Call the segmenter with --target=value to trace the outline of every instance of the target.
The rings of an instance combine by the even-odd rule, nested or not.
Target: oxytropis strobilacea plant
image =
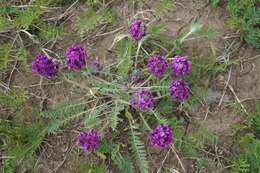
[[[64,75],[67,81],[84,90],[85,95],[80,99],[73,102],[64,102],[57,105],[51,110],[43,114],[52,120],[50,128],[45,131],[51,134],[60,127],[76,118],[81,118],[84,127],[78,136],[77,143],[86,152],[93,152],[100,147],[104,147],[101,141],[106,141],[111,134],[105,134],[105,129],[110,128],[116,133],[117,127],[126,123],[118,123],[124,119],[128,120],[129,127],[121,127],[129,132],[129,141],[133,155],[141,172],[145,173],[149,172],[144,143],[141,140],[141,136],[146,136],[150,133],[150,144],[158,149],[173,148],[172,144],[174,140],[173,132],[173,128],[168,121],[166,113],[162,112],[159,106],[160,102],[167,100],[172,107],[172,110],[176,108],[188,99],[191,90],[188,83],[185,78],[190,72],[192,63],[188,56],[175,53],[163,54],[161,48],[149,43],[154,42],[154,35],[150,34],[146,29],[145,22],[140,19],[136,19],[130,26],[128,35],[119,35],[115,40],[117,57],[114,64],[106,65],[88,55],[83,45],[74,44],[67,49],[65,55],[66,60],[64,64],[60,63],[59,65],[68,67]],[[49,79],[58,73],[58,64],[50,57],[43,55],[38,55],[32,64],[32,70]],[[134,173],[132,164],[122,164],[126,162],[125,157],[120,157],[122,166],[117,161],[116,163],[122,171],[129,170]],[[177,42],[183,41],[187,36],[194,31],[192,30],[182,37],[175,40]],[[169,45],[165,42],[166,46],[176,46],[176,44]],[[111,158],[116,160],[116,156],[112,154],[113,158]],[[174,47],[174,49],[181,49],[178,47]],[[109,150],[115,154],[113,149]],[[142,124],[144,128],[139,128]]]

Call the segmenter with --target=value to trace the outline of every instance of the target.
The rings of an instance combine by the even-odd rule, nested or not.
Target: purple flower
[[[131,82],[134,83],[138,81],[140,79],[141,75],[141,71],[140,70],[136,70],[132,72],[129,77]]]
[[[84,67],[86,66],[86,60],[87,56],[86,51],[84,48],[79,45],[73,45],[68,48],[67,48],[66,52],[66,56],[67,58],[66,63],[69,67],[69,68],[74,70],[79,71]]]
[[[168,67],[168,65],[166,59],[162,56],[158,54],[157,54],[153,55],[153,56],[149,58],[147,68],[148,66],[149,71],[153,74],[158,78],[162,77],[166,71]]]
[[[182,80],[173,80],[172,82],[171,80],[170,89],[170,93],[173,99],[179,101],[184,101],[188,98],[190,91],[190,89],[186,81]]]
[[[145,26],[142,22],[142,20],[138,19],[136,20],[132,23],[130,27],[130,31],[129,31],[132,38],[136,39],[134,40],[140,40],[144,35],[145,37],[145,30],[146,30]]]
[[[130,103],[132,107],[137,107],[142,111],[152,108],[154,105],[154,98],[151,91],[147,89],[140,89],[135,93],[134,94],[131,98]]]
[[[91,62],[92,66],[94,66],[96,71],[101,71],[103,67],[100,62],[96,60],[92,60]]]
[[[38,54],[34,60],[32,62],[32,72],[38,73],[43,76],[47,78],[50,78],[55,75],[58,71],[59,66],[58,64],[53,62],[53,60],[48,58],[46,55],[42,54]]]
[[[95,150],[97,146],[98,146],[100,142],[100,138],[98,134],[97,130],[93,129],[91,131],[81,132],[79,133],[77,141],[77,144],[83,147],[84,151],[88,151]]]
[[[173,132],[170,126],[166,125],[160,125],[153,129],[150,135],[150,140],[152,145],[158,147],[162,149],[168,148],[171,143],[172,145],[173,139]]]
[[[189,56],[177,56],[179,55],[175,56],[172,62],[172,66],[173,72],[174,72],[176,76],[180,76],[188,74],[190,70],[192,62],[191,64],[191,62],[188,57]]]

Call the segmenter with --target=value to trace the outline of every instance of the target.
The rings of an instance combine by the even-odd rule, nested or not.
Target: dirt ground
[[[205,105],[198,105],[193,107],[189,112],[192,124],[189,131],[198,126],[206,127],[219,136],[221,149],[218,149],[228,155],[232,155],[228,151],[232,150],[233,142],[231,138],[233,134],[232,125],[243,120],[243,116],[232,109],[228,104],[238,99],[251,109],[250,104],[253,101],[260,98],[260,59],[259,55],[260,51],[245,44],[236,51],[235,57],[229,57],[239,61],[241,63],[233,66],[224,75],[217,76],[212,82],[208,91],[208,97]],[[210,26],[214,28],[218,31],[218,35],[212,39],[204,39],[188,40],[183,47],[195,46],[200,57],[210,58],[210,45],[216,47],[217,56],[220,56],[225,48],[228,37],[234,37],[234,40],[238,36],[237,31],[229,29],[226,22],[229,16],[224,2],[219,6],[214,8],[207,5],[206,0],[181,0],[174,2],[175,6],[172,12],[163,19],[166,24],[167,28],[166,34],[173,36],[183,27],[189,25],[191,20],[196,16],[199,16],[201,23],[205,26]],[[92,158],[91,156],[76,157],[76,153],[72,150],[75,146],[76,131],[70,131],[76,124],[71,127],[67,128],[54,136],[49,136],[37,151],[37,162],[34,166],[35,172],[40,173],[56,172],[59,173],[73,173],[73,164],[81,159]],[[94,48],[89,54],[95,55],[105,63],[111,62],[114,58],[109,49],[113,41],[114,33],[83,39],[77,36],[71,39],[71,36],[66,36],[62,43],[55,45],[56,52],[62,52],[68,44],[76,40],[85,45]],[[66,89],[72,87],[56,78],[56,84],[44,86],[44,93],[35,87],[31,87],[32,101],[35,105],[40,105],[42,100],[43,95],[48,98],[46,106],[47,108],[61,100],[68,99],[70,96]],[[131,3],[121,3],[117,1],[114,7],[122,15],[115,26],[106,26],[97,33],[91,33],[98,35],[112,31],[118,28],[122,27],[121,31],[127,30],[127,23],[123,20],[129,20],[130,15],[142,10],[152,9],[155,1],[149,1],[146,7],[137,7],[134,11]],[[26,86],[37,85],[39,82],[39,77],[30,73],[25,73],[14,72],[12,85]],[[151,172],[155,172],[161,166],[156,163],[161,163],[168,151],[161,152],[155,151],[149,157],[151,169]],[[194,163],[179,153],[180,158],[181,158],[188,173],[194,173]],[[177,165],[179,171],[181,169],[175,156],[172,152],[164,163],[170,167]],[[66,24],[67,29],[73,29],[72,22],[76,15],[77,11],[71,11],[70,14],[72,16]],[[205,170],[205,173],[218,173],[227,171],[220,165],[211,170]],[[160,22],[149,14],[145,16],[150,18],[151,21]],[[115,168],[112,173],[121,172]],[[224,154],[219,152],[220,156]]]

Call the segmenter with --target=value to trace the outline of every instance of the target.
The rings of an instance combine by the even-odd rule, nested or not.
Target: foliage
[[[165,32],[166,30],[166,28],[164,27],[166,27],[164,23],[159,23],[159,24],[151,26],[149,29],[149,33],[155,36],[159,34],[161,34]]]
[[[7,63],[9,58],[9,53],[12,47],[11,43],[6,43],[1,46],[3,47],[0,47],[0,69],[6,68],[7,67]]]
[[[1,140],[0,144],[5,154],[13,158],[6,160],[2,169],[6,172],[16,172],[19,166],[24,166],[26,161],[34,160],[33,155],[47,135],[54,135],[58,130],[76,122],[80,129],[75,130],[88,130],[96,127],[101,135],[101,144],[97,150],[93,152],[93,156],[100,157],[99,162],[89,161],[80,161],[74,166],[74,171],[91,173],[110,172],[108,163],[116,165],[121,172],[128,173],[138,172],[145,173],[150,172],[146,150],[143,137],[147,138],[151,128],[159,124],[169,124],[174,132],[174,145],[178,152],[193,159],[197,170],[201,171],[212,166],[213,160],[205,151],[218,144],[218,139],[216,135],[205,128],[200,128],[189,131],[184,130],[189,120],[182,114],[206,99],[208,86],[213,76],[223,72],[234,63],[228,59],[222,62],[217,61],[217,57],[214,48],[212,48],[212,56],[209,60],[190,53],[193,65],[190,75],[183,77],[190,85],[192,94],[186,102],[182,103],[174,102],[169,94],[169,81],[178,78],[172,74],[170,67],[162,79],[158,79],[150,75],[146,68],[147,60],[152,54],[163,52],[169,64],[173,56],[178,54],[182,55],[189,51],[181,45],[189,39],[214,38],[218,33],[213,27],[202,27],[196,16],[188,28],[184,27],[173,37],[164,34],[166,27],[165,23],[151,24],[148,29],[148,34],[139,41],[134,41],[126,33],[117,35],[113,43],[114,48],[111,52],[115,57],[113,64],[105,64],[103,70],[97,70],[87,62],[88,66],[80,71],[70,71],[61,66],[61,76],[72,85],[70,91],[71,99],[56,103],[49,109],[41,111],[39,119],[35,114],[34,121],[23,120],[22,117],[28,112],[18,111],[19,118],[12,115],[5,120],[1,120],[0,131]],[[65,24],[73,8],[77,10],[75,21],[71,20],[75,30],[83,37],[79,42],[84,42],[87,34],[102,26],[101,30],[118,19],[114,11],[106,1],[92,0],[81,0],[72,5],[69,1],[39,0],[27,5],[27,1],[21,1],[13,4],[6,1],[1,5],[0,14],[0,32],[7,33],[7,42],[1,45],[0,52],[0,69],[6,68],[9,60],[14,60],[26,64],[31,51],[31,44],[33,43],[46,54],[55,55],[59,58],[60,65],[64,60],[57,48],[63,47],[66,43]],[[251,148],[244,146],[242,157],[238,156],[233,162],[232,170],[236,171],[251,170],[257,170],[258,157],[259,141],[254,139],[246,144]],[[151,88],[155,96],[156,104],[155,108],[149,111],[142,112],[129,106],[129,101],[132,94],[139,88]],[[22,108],[29,96],[26,90],[20,89],[11,89],[0,93],[0,105],[9,108]],[[170,0],[162,0],[155,2],[154,17],[164,19],[174,8],[174,3]],[[252,115],[248,120],[248,127],[254,128],[253,134],[255,139],[260,129],[260,117]],[[129,80],[129,75],[135,70],[141,70],[140,80],[136,83]],[[62,18],[49,18],[49,11],[60,9],[59,5],[63,11]],[[48,101],[47,107],[54,102],[50,93],[40,93],[46,94]],[[209,0],[210,5],[216,6],[220,0]],[[244,32],[246,39],[253,40],[252,36],[246,37],[247,32]],[[81,8],[84,3],[87,7],[82,12]],[[128,140],[122,137],[128,132]],[[46,88],[41,86],[41,92]],[[118,137],[124,141],[117,141]],[[45,79],[51,83],[51,79]],[[90,52],[91,61],[93,56]],[[31,172],[30,168],[25,170]],[[253,19],[249,19],[251,24]]]
[[[185,153],[192,157],[196,157],[201,151],[201,150],[207,146],[213,146],[217,144],[218,140],[217,136],[208,130],[209,129],[203,128],[199,128],[198,130],[193,133],[188,133],[184,142],[186,143],[182,146]]]
[[[15,108],[18,108],[25,104],[27,93],[25,90],[21,89],[20,90],[16,89],[10,89],[12,90],[4,91],[0,91],[0,105],[3,106]]]
[[[220,2],[220,0],[208,0],[208,3],[213,6],[217,6]]]
[[[74,170],[78,172],[79,173],[106,173],[108,172],[107,167],[107,166],[103,164],[99,164],[94,162],[90,162],[82,161],[82,160],[78,162],[74,165]]]
[[[197,159],[196,164],[196,166],[195,166],[197,170],[201,170],[200,171],[204,169],[208,168],[212,165],[212,161],[210,159],[206,158],[200,158],[202,159]]]
[[[148,173],[148,163],[146,157],[146,153],[144,145],[140,138],[141,133],[136,131],[135,128],[136,127],[131,126],[131,131],[129,135],[129,141],[131,144],[131,148],[133,152],[134,158],[136,159],[138,166],[139,164],[140,172],[143,173]]]
[[[161,1],[157,2],[155,10],[155,14],[162,18],[163,17],[173,10],[174,7],[172,1],[170,0],[159,0]]]
[[[258,0],[229,0],[228,3],[228,7],[227,7],[231,14],[229,21],[230,26],[240,29],[242,38],[244,39],[250,44],[256,47],[260,47],[260,32],[259,28],[260,20],[260,8],[258,7],[257,6]]]
[[[105,154],[109,153],[111,154],[111,158],[113,161],[123,173],[133,173],[133,164],[127,155],[126,155],[121,154],[118,147],[112,143],[112,140],[103,140],[100,146],[97,150],[96,152],[99,153]]]
[[[5,31],[5,29],[6,29],[10,26],[10,22],[4,17],[0,15],[0,32]]]
[[[259,125],[260,109],[260,105],[258,101],[257,101],[255,105],[256,105],[256,111],[254,112],[245,113],[244,110],[241,112],[246,114],[246,116],[245,120],[243,124],[238,126],[237,129],[239,133],[243,133],[241,132],[245,130],[246,134],[242,136],[240,136],[238,143],[236,146],[240,151],[234,158],[232,162],[232,173],[249,172],[256,173],[260,171],[260,150],[259,129],[260,131]],[[240,106],[238,110],[242,109],[240,108]]]
[[[5,161],[1,171],[6,172],[15,172],[17,166],[24,163],[23,159],[27,158],[27,160],[30,158],[41,143],[43,139],[43,135],[40,135],[40,131],[42,126],[40,123],[34,123],[30,125],[22,124],[11,124],[10,122],[3,120],[0,119],[1,120],[0,125],[1,123],[0,130],[0,135],[3,136],[3,141],[2,148],[6,150],[6,154],[11,157]],[[32,168],[27,168],[30,169]]]
[[[37,7],[30,7],[24,10],[22,10],[18,12],[18,16],[15,19],[15,23],[17,27],[19,27],[27,29],[35,20],[39,19],[39,18],[42,13],[42,12],[41,8]]]
[[[22,67],[26,67],[27,63],[27,60],[30,54],[24,46],[22,46],[18,48],[16,53],[16,57],[15,60],[19,61],[24,66]]]
[[[126,76],[130,70],[133,63],[133,60],[131,58],[132,53],[133,41],[129,39],[123,39],[122,41],[118,43],[117,48],[117,57],[118,61],[117,68],[117,74],[122,76]]]
[[[65,34],[63,28],[61,26],[57,26],[47,23],[43,23],[39,26],[40,28],[40,34],[39,34],[41,38],[43,38],[47,40],[61,40],[63,35]]]
[[[96,126],[100,125],[100,123],[101,117],[100,117],[103,112],[108,111],[107,108],[108,110],[108,105],[105,105],[103,106],[98,109],[91,109],[91,110],[88,115],[83,118],[83,121],[86,128],[90,129]],[[115,119],[113,123],[116,124],[117,120],[118,119],[114,118]]]
[[[112,153],[112,154],[111,158],[118,167],[121,170],[125,173],[133,173],[133,164],[127,155],[123,155],[118,151],[113,150]]]
[[[76,24],[76,28],[79,34],[83,35],[84,34],[90,30],[95,28],[96,26],[102,22],[108,22],[108,23],[113,21],[114,19],[114,15],[112,11],[105,9],[101,9],[98,11],[93,10],[95,9],[88,9],[80,14],[77,20]]]
[[[242,153],[235,157],[235,158],[233,162],[232,172],[236,173],[241,172],[247,172],[258,173],[260,170],[260,140],[254,137],[255,136],[251,134],[245,135],[247,136],[242,137],[239,143],[241,145]]]
[[[63,101],[65,102],[61,102],[54,106],[51,110],[44,112],[42,112],[42,116],[51,119],[51,123],[45,128],[46,133],[50,134],[55,132],[64,125],[69,122],[81,115],[82,117],[84,114],[84,108],[85,110],[84,104],[78,102],[72,101]]]
[[[0,114],[0,147],[3,151],[6,156],[9,156],[3,161],[3,165],[0,170],[3,172],[16,172],[17,168],[20,167],[26,170],[31,170],[32,166],[30,162],[34,160],[33,154],[42,142],[44,137],[42,130],[43,125],[40,119],[39,121],[36,115],[40,112],[36,109],[28,107],[27,102],[28,97],[26,89],[10,89],[5,92],[1,91],[0,94],[0,106],[2,106],[8,110],[13,110],[11,114],[7,112],[4,114]],[[26,119],[34,120],[33,123],[26,122]]]
[[[117,126],[119,122],[119,120],[118,116],[123,109],[124,111],[124,105],[117,102],[115,102],[115,106],[116,107],[112,108],[112,111],[109,115],[108,113],[109,117],[110,127],[115,131]]]

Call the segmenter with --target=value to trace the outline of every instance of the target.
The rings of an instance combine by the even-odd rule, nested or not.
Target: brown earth
[[[204,105],[197,105],[189,112],[192,124],[189,131],[199,126],[207,127],[211,131],[217,134],[220,139],[220,151],[229,150],[232,145],[232,137],[233,133],[232,124],[243,121],[243,116],[226,105],[236,99],[234,95],[241,101],[250,107],[250,102],[260,98],[260,59],[259,55],[260,51],[253,48],[246,44],[238,49],[235,57],[229,57],[242,62],[238,65],[234,65],[231,70],[230,76],[228,72],[223,76],[218,76],[213,80],[208,93],[208,97]],[[229,28],[226,23],[229,15],[225,8],[225,2],[218,7],[214,8],[208,6],[205,0],[180,0],[174,2],[175,6],[172,12],[162,20],[166,23],[167,30],[166,34],[174,37],[179,30],[188,25],[194,17],[199,16],[201,23],[205,26],[209,26],[214,28],[218,31],[218,35],[212,39],[199,39],[186,41],[183,47],[196,47],[197,53],[200,57],[210,58],[210,46],[214,46],[217,52],[217,56],[220,56],[225,48],[227,37],[234,36],[237,32]],[[89,155],[76,158],[75,143],[76,132],[70,131],[73,127],[68,128],[70,129],[63,130],[55,136],[49,136],[41,146],[38,152],[37,162],[34,166],[35,172],[42,173],[54,172],[61,173],[73,173],[73,164],[79,160],[98,159]],[[81,38],[77,36],[72,39],[67,35],[62,42],[55,45],[57,51],[62,57],[62,52],[72,40],[76,40],[86,46],[92,48],[91,55],[99,58],[108,63],[113,60],[109,51],[111,45],[114,37],[114,33],[101,36],[89,38]],[[44,86],[44,93],[37,87],[31,89],[31,97],[35,100],[37,104],[40,104],[43,98],[47,97],[48,107],[62,100],[70,98],[69,88],[72,87],[56,79],[57,84]],[[117,28],[122,27],[121,32],[128,29],[127,22],[131,17],[131,15],[149,8],[144,6],[133,8],[132,4],[117,1],[113,8],[117,9],[120,15],[120,19],[115,26],[106,26],[101,29],[100,33],[92,33],[100,34],[115,30]],[[39,77],[30,73],[24,73],[14,72],[12,85],[16,85],[28,87],[39,83]],[[167,151],[161,152],[155,151],[148,156],[150,161],[151,172],[156,172],[165,156]],[[183,172],[174,154],[170,152],[165,163],[166,167],[173,168]],[[187,171],[191,173],[196,172],[194,168],[194,163],[178,153]],[[224,167],[225,165],[220,164],[215,166],[214,170],[204,170],[208,173],[213,173],[228,172]],[[73,29],[72,22],[75,18],[77,12],[72,10],[70,13],[72,17],[65,23],[68,30]],[[150,21],[158,22],[159,19],[153,17],[153,15],[146,14]],[[229,84],[235,89],[233,94],[225,83],[230,77]],[[148,4],[152,9],[156,1],[151,1]],[[218,105],[222,96],[223,92],[225,92],[222,103],[219,107]],[[120,172],[116,168],[112,173]],[[44,84],[50,82],[44,80]],[[143,141],[147,141],[146,137]]]

